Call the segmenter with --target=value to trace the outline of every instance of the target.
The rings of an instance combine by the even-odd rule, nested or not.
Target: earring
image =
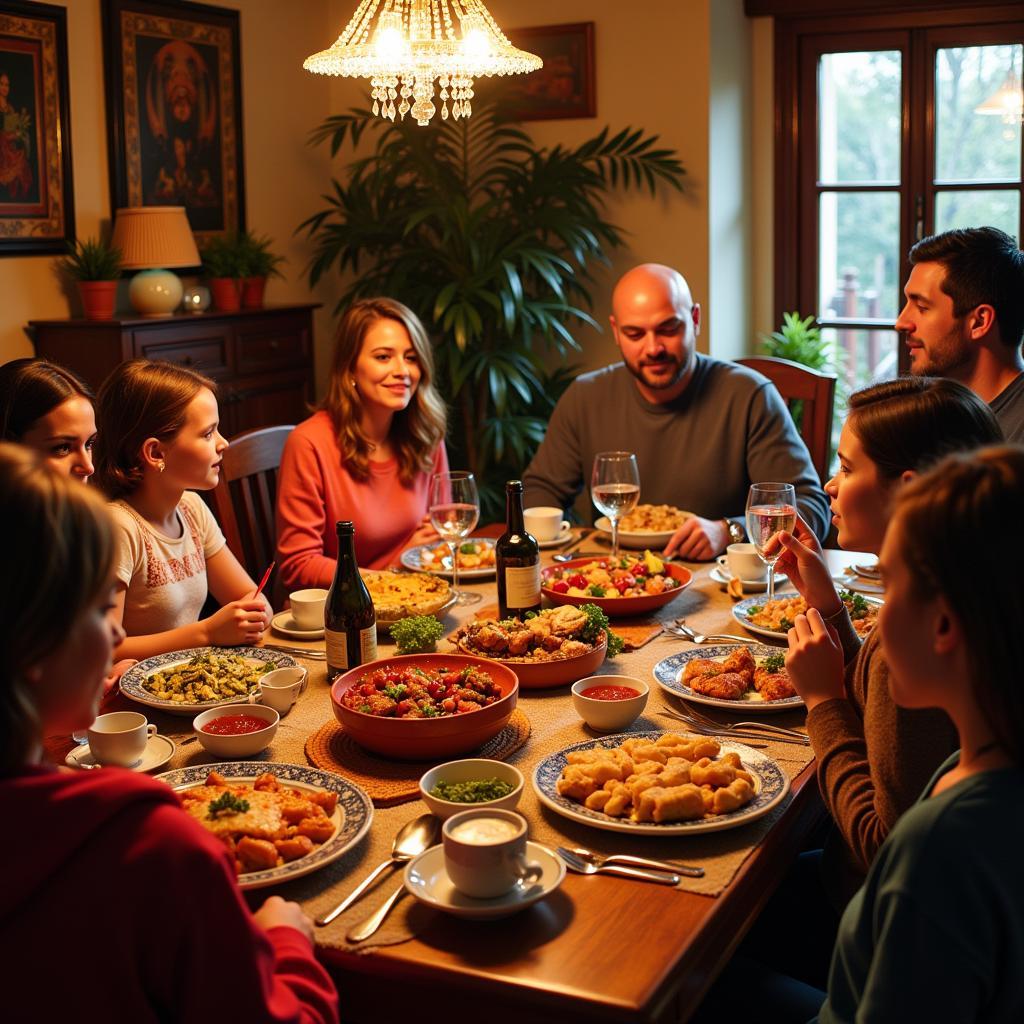
[[[165,463],[162,459],[158,464],[158,472],[163,473],[165,469]]]

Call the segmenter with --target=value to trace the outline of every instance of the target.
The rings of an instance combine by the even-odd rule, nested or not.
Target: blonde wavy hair
[[[399,466],[399,479],[408,486],[419,472],[430,472],[437,447],[443,441],[446,427],[446,408],[434,386],[434,361],[431,343],[419,319],[407,306],[395,300],[386,298],[371,298],[356,301],[345,311],[337,330],[328,391],[319,408],[325,410],[332,419],[343,461],[351,474],[360,481],[369,478],[369,455],[371,446],[361,427],[361,401],[353,382],[353,373],[368,331],[380,319],[391,319],[406,329],[418,358],[421,374],[420,380],[407,408],[396,414],[392,422],[390,438]]]
[[[3,652],[3,670],[0,674],[0,775],[11,773],[23,764],[31,746],[39,739],[40,725],[27,672],[48,654],[60,648],[80,617],[95,603],[112,580],[115,545],[112,525],[101,495],[49,469],[37,453],[21,445],[0,442],[0,498],[11,543],[5,555],[4,585],[0,589],[0,642]]]

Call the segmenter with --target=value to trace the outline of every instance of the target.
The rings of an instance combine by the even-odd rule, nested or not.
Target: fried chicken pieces
[[[637,822],[663,823],[694,820],[735,810],[751,801],[755,794],[753,777],[743,769],[738,754],[730,753],[715,761],[721,749],[718,742],[710,738],[688,739],[669,732],[654,742],[640,737],[627,740],[620,747],[598,748],[568,753],[567,763],[557,784],[558,793],[613,817],[624,817]]]
[[[555,609],[546,610],[524,622],[518,619],[504,620],[483,620],[466,624],[455,634],[454,641],[465,651],[503,659],[517,659],[533,661],[546,661],[572,657],[592,651],[593,647],[577,638],[589,620],[584,612],[574,606],[562,606]]]
[[[758,667],[749,647],[737,647],[725,660],[693,659],[685,664],[681,682],[696,693],[717,699],[742,700],[751,688],[755,689],[765,701],[773,701],[796,695],[786,670],[770,671],[763,667]]]

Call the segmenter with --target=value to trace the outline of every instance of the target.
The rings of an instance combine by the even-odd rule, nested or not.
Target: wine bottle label
[[[348,633],[340,631],[325,630],[327,665],[347,670],[355,666],[377,660],[377,639],[376,626],[372,625],[358,632],[358,651],[354,642],[350,656]]]
[[[507,607],[515,609],[520,608],[531,608],[540,604],[541,596],[540,566],[539,561],[530,566],[522,567],[506,566],[505,571],[505,602]]]

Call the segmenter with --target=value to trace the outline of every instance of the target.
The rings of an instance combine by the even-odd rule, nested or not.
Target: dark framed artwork
[[[239,12],[188,2],[151,2],[147,0],[104,0],[104,38],[112,207],[183,205],[200,247],[209,237],[245,229]]]
[[[0,256],[62,253],[75,237],[70,132],[66,9],[56,5],[0,1]]]
[[[505,30],[505,34],[515,46],[540,56],[545,64],[540,70],[523,75],[510,76],[501,80],[502,103],[517,120],[534,120],[596,117],[596,105],[594,43],[594,22],[584,22]]]

